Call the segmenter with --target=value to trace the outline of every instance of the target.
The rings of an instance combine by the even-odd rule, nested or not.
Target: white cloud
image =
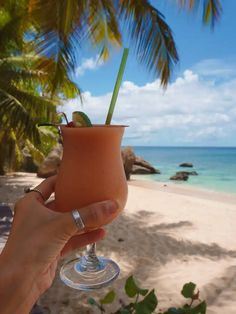
[[[234,59],[225,60],[217,59],[207,59],[201,61],[192,67],[192,70],[202,76],[214,77],[216,79],[218,78],[223,79],[235,76],[236,70],[236,63]]]
[[[214,78],[207,78],[202,76],[198,73],[191,70],[186,70],[183,75],[170,84],[166,92],[161,88],[159,80],[157,80],[142,86],[138,86],[133,82],[124,82],[120,91],[114,114],[113,123],[130,125],[126,132],[126,139],[125,144],[138,145],[182,145],[186,143],[190,145],[236,145],[235,135],[236,127],[236,78],[231,77],[230,79],[215,83]],[[90,116],[93,123],[104,123],[111,97],[111,92],[101,96],[94,96],[89,92],[84,92],[84,105],[82,109],[79,101],[72,100],[67,102],[64,109],[70,117],[72,111],[77,110],[82,110]]]
[[[81,65],[77,67],[76,71],[76,75],[78,76],[82,76],[85,72],[87,70],[95,70],[101,66],[103,65],[103,61],[99,58],[99,55],[95,55],[97,56],[93,58],[82,59],[82,61]]]

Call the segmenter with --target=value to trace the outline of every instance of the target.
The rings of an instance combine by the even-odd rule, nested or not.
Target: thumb
[[[100,228],[102,226],[107,224],[113,220],[117,216],[119,212],[117,203],[115,201],[107,200],[106,201],[98,202],[79,209],[77,209],[84,224],[86,228],[82,229],[79,229],[71,212],[64,213],[59,215],[57,219],[57,226],[58,230],[66,232],[67,235],[70,236],[74,235],[75,233],[80,234],[91,230]]]

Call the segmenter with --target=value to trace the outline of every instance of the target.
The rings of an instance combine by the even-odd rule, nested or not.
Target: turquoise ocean
[[[182,184],[194,186],[210,190],[219,191],[236,194],[236,147],[232,148],[214,147],[150,147],[138,146],[133,147],[135,154],[142,157],[162,172],[161,174],[147,175],[138,177],[146,180],[168,182],[170,177],[178,171],[185,170],[185,169],[190,171],[195,170],[200,175],[196,176],[189,176],[188,182],[182,182],[177,184]],[[179,167],[179,164],[185,162],[191,162],[194,167],[192,168],[185,168]]]

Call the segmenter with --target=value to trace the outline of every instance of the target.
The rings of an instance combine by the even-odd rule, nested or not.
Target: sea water
[[[188,182],[179,182],[179,184],[185,184],[195,186],[202,188],[236,194],[236,147],[232,148],[214,147],[145,147],[137,146],[133,147],[135,154],[142,157],[149,162],[155,167],[161,171],[161,174],[147,175],[140,177],[149,180],[155,181],[168,182],[170,177],[174,175],[178,171],[196,171],[199,176],[189,176]],[[189,162],[193,164],[193,168],[183,168],[178,166],[184,162]]]

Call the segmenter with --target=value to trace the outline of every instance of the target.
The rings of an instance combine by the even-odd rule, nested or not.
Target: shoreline
[[[154,190],[167,193],[173,193],[178,195],[191,196],[195,198],[217,201],[230,204],[236,204],[236,194],[223,192],[222,191],[210,190],[206,188],[202,188],[190,185],[187,185],[177,182],[176,183],[169,181],[164,182],[160,181],[155,181],[147,179],[141,179],[140,176],[142,175],[132,175],[130,181],[128,181],[128,185],[140,187],[147,189]],[[0,203],[7,203],[13,204],[20,196],[24,195],[24,187],[29,186],[35,186],[45,179],[37,177],[36,173],[16,172],[12,172],[2,176],[0,176],[0,190],[2,189],[1,197],[5,200],[0,199]],[[6,188],[12,190],[15,196],[11,202],[8,196],[4,197],[3,195]],[[17,184],[18,188],[16,189],[14,188],[14,184]],[[25,177],[27,177],[27,182],[25,182]],[[7,187],[3,185],[7,182]],[[22,189],[19,188],[22,186]]]
[[[232,204],[236,204],[236,194],[232,193],[228,193],[221,191],[211,190],[206,188],[202,188],[190,185],[186,185],[181,183],[176,183],[168,181],[164,182],[160,181],[156,181],[145,179],[140,179],[140,174],[137,179],[133,174],[130,181],[128,181],[128,184],[145,188],[155,190],[183,195],[210,200],[215,200],[221,202],[226,202]]]

